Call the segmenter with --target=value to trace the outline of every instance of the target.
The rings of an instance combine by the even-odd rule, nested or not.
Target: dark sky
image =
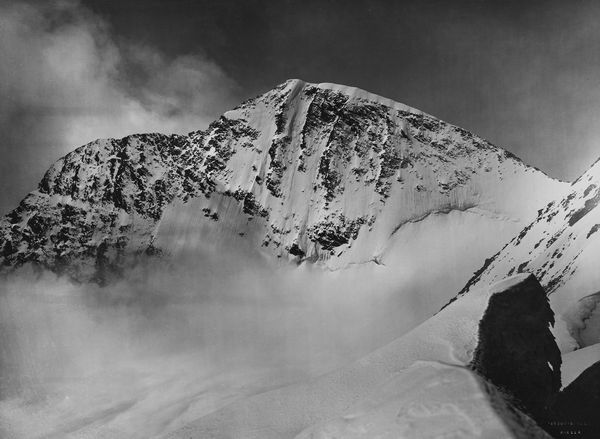
[[[0,126],[7,134],[2,153],[8,158],[2,170],[9,175],[17,168],[27,168],[13,184],[6,184],[0,194],[0,210],[24,194],[24,187],[30,188],[52,160],[92,137],[116,136],[140,130],[185,131],[204,127],[215,116],[244,99],[263,92],[291,77],[314,82],[333,82],[356,86],[420,109],[472,131],[509,150],[553,176],[573,180],[600,155],[597,139],[600,133],[600,1],[460,1],[327,0],[313,1],[84,0],[57,2],[53,7],[30,3],[29,10],[8,16],[12,23],[27,23],[37,13],[36,26],[26,25],[24,33],[33,32],[25,51],[41,54],[39,65],[28,59],[22,72],[43,71],[50,51],[57,80],[49,82],[44,75],[32,75],[26,88],[19,82],[7,92],[18,95],[33,82],[39,90],[23,104],[18,97],[14,106],[0,109]],[[24,73],[5,66],[3,76],[22,77]],[[18,51],[13,49],[13,66],[22,64]],[[23,34],[15,31],[10,35],[21,43]],[[79,93],[68,89],[74,80],[80,88]],[[31,131],[47,133],[23,140]],[[5,7],[14,13],[15,1]],[[90,85],[80,80],[82,70]]]

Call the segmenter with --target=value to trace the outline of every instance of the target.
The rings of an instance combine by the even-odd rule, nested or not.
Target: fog
[[[77,283],[26,267],[3,280],[0,301],[2,399],[0,403],[1,435],[7,438],[77,438],[81,437],[146,438],[158,436],[244,396],[321,374],[344,364],[397,337],[435,311],[414,303],[396,287],[397,279],[386,281],[385,269],[375,265],[336,272],[265,258],[244,248],[212,250],[165,260],[144,261],[126,276],[105,287]]]

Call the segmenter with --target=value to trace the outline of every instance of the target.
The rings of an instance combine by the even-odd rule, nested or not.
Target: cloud
[[[40,177],[53,161],[80,145],[97,138],[120,137],[137,132],[185,133],[206,127],[208,123],[237,102],[238,86],[218,65],[200,53],[170,57],[154,48],[115,38],[111,33],[110,24],[76,1],[8,3],[0,6],[0,96],[0,127],[3,137],[0,147],[0,212],[5,212],[37,184]]]
[[[393,278],[378,277],[378,288],[373,288],[373,266],[366,271],[330,272],[308,266],[281,265],[233,239],[218,243],[218,252],[211,246],[170,259],[142,261],[123,278],[105,287],[89,284],[76,284],[48,272],[37,272],[26,266],[7,276],[0,283],[0,425],[0,437],[19,439],[109,437],[135,439],[158,437],[241,397],[320,374],[360,357],[406,330],[406,325],[415,325],[415,308],[406,306]]]

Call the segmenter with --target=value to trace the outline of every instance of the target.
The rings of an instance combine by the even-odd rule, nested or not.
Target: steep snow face
[[[561,348],[566,351],[600,342],[600,330],[596,309],[600,299],[596,294],[600,289],[600,272],[597,265],[600,256],[600,209],[597,205],[600,200],[600,162],[596,162],[589,170],[573,183],[567,194],[552,201],[538,211],[537,218],[529,224],[501,250],[487,261],[460,293],[465,293],[514,273],[527,272],[535,274],[550,296],[550,302],[553,309],[560,317],[556,334]]]
[[[187,136],[141,135],[91,142],[56,162],[33,193],[0,223],[0,248],[3,265],[12,266],[33,261],[80,278],[102,280],[104,271],[121,268],[131,255],[164,251],[173,254],[190,250],[189,231],[202,229],[211,233],[195,236],[195,245],[218,235],[240,234],[267,252],[288,259],[317,261],[332,269],[368,262],[380,263],[403,261],[408,255],[400,249],[409,236],[404,232],[410,225],[453,212],[464,213],[451,232],[463,238],[436,245],[452,249],[459,242],[478,243],[470,232],[474,228],[489,231],[474,252],[473,261],[513,235],[539,206],[564,189],[565,184],[557,182],[475,135],[411,108],[354,88],[291,80],[227,113],[204,130]]]
[[[254,141],[240,140],[230,145],[231,156],[216,176],[218,192],[235,197],[241,211],[234,216],[246,221],[237,221],[234,229],[239,233],[247,233],[252,227],[243,223],[255,216],[255,221],[265,225],[256,237],[259,244],[280,256],[322,261],[331,269],[366,262],[384,263],[394,236],[407,224],[421,221],[429,215],[461,211],[492,218],[490,222],[519,221],[533,215],[536,205],[547,201],[551,193],[561,189],[563,185],[524,165],[504,151],[465,131],[410,108],[353,88],[327,84],[311,85],[293,79],[270,92],[225,114],[221,120],[223,124],[241,124],[256,133]],[[191,215],[215,211],[214,202],[207,201],[201,206],[174,206],[171,215],[182,215],[181,211],[192,209]]]

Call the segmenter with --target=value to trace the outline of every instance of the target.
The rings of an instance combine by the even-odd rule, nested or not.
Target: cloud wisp
[[[138,132],[184,133],[203,128],[221,113],[236,103],[239,87],[216,63],[199,53],[171,58],[157,49],[113,37],[109,23],[76,1],[61,2],[11,3],[0,6],[0,96],[0,127],[3,137],[0,147],[0,212],[4,213],[11,208],[30,190],[53,161],[80,145],[97,138],[119,137]]]
[[[210,248],[170,260],[146,261],[110,285],[76,284],[47,272],[36,273],[25,266],[0,282],[0,331],[3,341],[0,351],[0,436],[12,438],[152,438],[173,430],[239,398],[315,376],[356,359],[418,323],[415,308],[400,306],[405,303],[393,277],[381,278],[377,288],[373,288],[371,271],[328,272],[310,267],[279,265],[242,246],[226,246],[213,253]]]

